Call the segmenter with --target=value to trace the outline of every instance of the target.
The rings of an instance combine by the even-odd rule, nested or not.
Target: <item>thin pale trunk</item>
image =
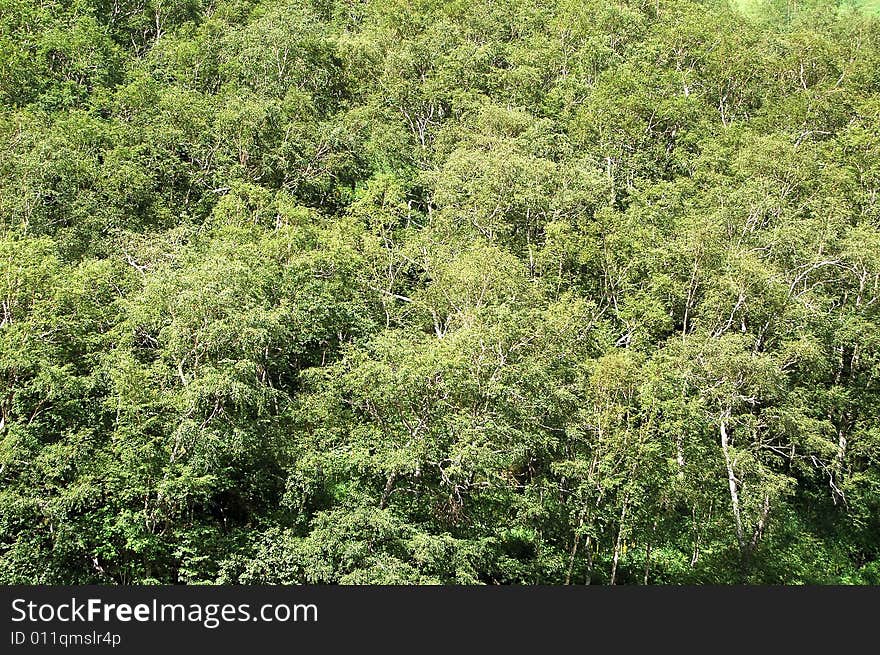
[[[587,535],[584,543],[587,562],[587,572],[584,584],[589,585],[591,581],[593,564],[591,548],[591,536]],[[573,565],[579,540],[580,533],[576,537],[574,546],[571,553],[566,583],[567,585],[573,570]],[[592,514],[589,505],[586,505],[581,516],[578,533],[587,522],[592,520]],[[594,473],[599,462],[598,454],[594,452],[588,475],[588,480],[592,480]],[[601,490],[595,501],[595,509],[598,510],[602,496]]]
[[[687,334],[689,317],[690,312],[694,299],[696,291],[696,282],[699,260],[695,258],[694,265],[688,288],[688,294],[683,315],[682,334],[682,340],[685,340]]]
[[[835,458],[833,475],[831,479],[832,495],[833,502],[837,504],[838,498],[844,501],[844,494],[841,488],[844,472],[844,468],[846,453],[847,441],[845,428],[841,427],[838,434],[838,443]]]
[[[764,495],[765,497],[761,514],[756,524],[751,543],[752,550],[755,549],[762,538],[765,530],[771,507],[769,493]]]
[[[589,534],[585,540],[584,545],[587,561],[587,570],[585,578],[585,585],[590,585],[592,580],[593,560],[592,552],[591,548],[592,544],[591,536]]]
[[[737,541],[741,551],[744,553],[746,546],[743,533],[743,527],[737,485],[729,450],[729,443],[726,423],[723,418],[720,424],[720,432],[721,444],[727,472],[732,511],[734,515]]]
[[[570,585],[571,581],[571,577],[574,563],[580,539],[580,535],[576,533],[570,555],[569,563],[565,580],[565,585]]]
[[[677,470],[677,475],[679,479],[684,479],[684,473],[683,469],[685,464],[683,449],[683,436],[681,430],[678,430],[675,439]],[[686,398],[686,382],[682,379],[681,394],[682,399]]]
[[[645,563],[643,581],[644,586],[648,584],[650,567],[650,561],[653,537],[656,535],[657,523],[656,519],[653,523],[651,535],[649,537],[646,544]]]
[[[679,478],[683,478],[684,474],[683,469],[685,463],[684,458],[683,451],[681,434],[679,433],[676,438],[676,461],[678,468],[677,474]]]
[[[613,554],[612,567],[610,579],[610,585],[615,585],[616,575],[621,547],[624,528],[624,524],[627,510],[629,497],[625,496],[620,519],[619,527]]]
[[[580,540],[581,533],[581,529],[584,523],[584,514],[582,513],[580,521],[574,537],[574,540],[570,555],[568,568],[565,580],[566,585],[570,584],[575,559]]]
[[[388,499],[393,489],[393,487],[397,477],[397,472],[393,472],[388,476],[380,501],[379,509],[383,509],[386,507]]]

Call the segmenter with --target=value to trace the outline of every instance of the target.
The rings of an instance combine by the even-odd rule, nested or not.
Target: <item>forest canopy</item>
[[[880,584],[880,23],[876,2],[609,0],[0,0],[0,583],[469,584],[811,583]]]

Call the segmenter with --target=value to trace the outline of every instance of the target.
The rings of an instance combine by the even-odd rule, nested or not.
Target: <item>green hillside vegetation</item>
[[[805,10],[830,7],[834,10],[845,12],[850,11],[860,11],[872,14],[880,11],[880,0],[839,0],[835,1],[821,0],[732,0],[732,6],[741,11],[754,13],[759,15],[763,12],[770,13],[779,12],[790,18],[792,13],[796,13]]]
[[[855,7],[860,10],[864,11],[870,14],[880,14],[880,0],[856,0]]]
[[[0,583],[448,583],[469,584],[880,583],[880,20],[848,3],[773,1],[743,11],[735,2],[678,0],[0,0]]]

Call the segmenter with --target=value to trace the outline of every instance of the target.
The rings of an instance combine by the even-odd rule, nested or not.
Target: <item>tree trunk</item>
[[[573,545],[571,550],[568,568],[565,581],[566,586],[570,584],[573,567],[580,540],[580,532],[585,520],[585,516],[583,512],[574,536]]]
[[[743,528],[737,484],[730,456],[728,434],[725,419],[722,419],[720,423],[720,434],[721,444],[726,466],[732,510],[735,520],[736,534],[737,540],[741,553],[745,552],[746,545],[744,539]]]
[[[585,578],[585,585],[590,585],[592,580],[593,558],[591,549],[592,543],[591,536],[587,535],[584,545],[587,562],[587,572]]]
[[[841,425],[838,432],[838,440],[837,451],[835,457],[833,472],[831,477],[832,497],[834,504],[837,504],[838,499],[845,500],[841,486],[843,483],[844,470],[846,455],[847,440],[845,428]]]
[[[397,477],[397,472],[393,472],[388,476],[380,501],[379,509],[383,509],[386,507],[388,499],[393,489],[393,487]]]
[[[613,554],[612,566],[610,580],[610,586],[615,584],[617,568],[618,564],[622,541],[622,537],[624,529],[624,525],[628,504],[629,498],[627,494],[624,499],[620,520],[618,532]]]
[[[657,524],[657,519],[653,523],[651,534],[647,539],[645,555],[645,564],[643,580],[643,584],[647,585],[649,580],[650,560],[652,544],[652,540],[656,534]]]

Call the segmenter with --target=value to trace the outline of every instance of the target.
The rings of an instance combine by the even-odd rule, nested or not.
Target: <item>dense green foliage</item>
[[[854,3],[613,0],[0,0],[0,583],[880,583],[880,21]]]

